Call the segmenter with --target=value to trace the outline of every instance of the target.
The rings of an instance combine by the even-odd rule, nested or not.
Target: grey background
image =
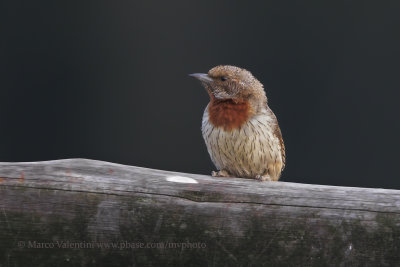
[[[400,147],[399,106],[399,73],[400,21],[398,1],[178,1],[20,1],[2,0],[0,6],[0,161],[33,161],[81,157],[167,170],[207,174],[214,169],[203,142],[200,130],[202,113],[209,97],[197,81],[186,74],[205,71],[217,64],[233,64],[248,69],[265,85],[270,105],[278,117],[287,149],[287,167],[281,180],[297,182],[368,187],[400,188],[398,153]]]

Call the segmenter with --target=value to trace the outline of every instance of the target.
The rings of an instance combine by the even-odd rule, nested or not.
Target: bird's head
[[[225,65],[212,68],[207,74],[199,73],[189,75],[201,81],[210,96],[210,103],[208,106],[208,111],[211,123],[215,126],[222,127],[226,130],[230,130],[237,129],[251,117],[265,110],[267,104],[267,100],[263,86],[249,71],[233,66]]]
[[[190,74],[190,76],[194,77],[201,81],[210,96],[211,100],[215,99],[218,100],[246,101],[257,102],[266,102],[266,98],[263,86],[249,71],[238,67],[226,65],[220,65],[222,66],[217,66],[209,70],[208,74],[198,73]]]

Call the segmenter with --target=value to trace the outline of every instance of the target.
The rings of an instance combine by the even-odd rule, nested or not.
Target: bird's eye
[[[221,81],[226,81],[228,79],[226,78],[228,77],[222,76],[220,77]]]

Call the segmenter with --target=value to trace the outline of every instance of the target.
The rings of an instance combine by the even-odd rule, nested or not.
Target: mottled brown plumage
[[[274,114],[267,104],[267,99],[262,84],[247,70],[232,66],[218,66],[213,68],[206,74],[191,74],[200,80],[210,96],[210,102],[204,111],[202,127],[202,132],[207,148],[212,160],[219,171],[213,172],[213,176],[232,176],[258,179],[264,181],[277,181],[280,177],[281,173],[285,166],[285,149],[280,128]]]

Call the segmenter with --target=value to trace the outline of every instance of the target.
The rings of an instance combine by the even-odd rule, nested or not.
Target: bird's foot
[[[229,173],[228,172],[224,170],[222,170],[215,172],[216,171],[212,171],[212,173],[211,173],[213,177],[230,177]]]
[[[256,180],[261,181],[274,181],[270,176],[269,174],[264,174],[266,175],[257,175],[255,178]]]

